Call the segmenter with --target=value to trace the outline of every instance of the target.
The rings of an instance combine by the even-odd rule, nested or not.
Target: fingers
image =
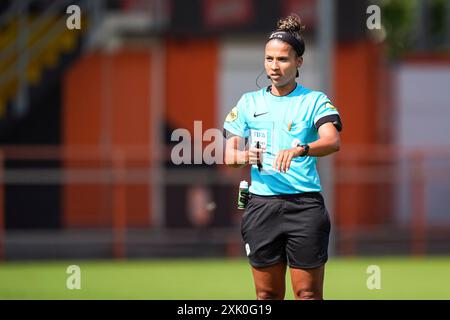
[[[281,167],[285,153],[286,152],[283,151],[279,152],[273,166],[276,171],[281,171]]]
[[[280,154],[278,154],[274,161],[272,166],[274,170],[277,170],[277,165],[279,160],[278,160],[280,156]]]
[[[287,152],[285,152],[281,161],[280,162],[280,172],[286,172],[288,167],[290,164],[290,159],[292,159],[291,154]]]
[[[290,168],[291,162],[293,158],[293,154],[291,153],[289,153],[287,158],[286,159],[285,163],[284,172],[287,172]]]
[[[262,154],[265,150],[264,149],[260,149],[253,147],[252,146],[249,150],[249,160],[250,164],[257,164],[258,162],[261,163],[262,161]]]
[[[290,168],[292,160],[294,156],[293,152],[289,152],[289,150],[284,150],[279,152],[276,159],[273,164],[273,168],[277,171],[286,173]]]
[[[250,164],[256,164],[257,162],[258,156],[258,152],[257,150],[259,149],[254,148],[250,148],[249,151],[249,160]]]

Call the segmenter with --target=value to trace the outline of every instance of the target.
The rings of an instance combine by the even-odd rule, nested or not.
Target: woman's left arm
[[[318,130],[319,135],[319,139],[315,141],[308,144],[310,148],[309,149],[308,156],[318,157],[322,157],[333,153],[339,151],[340,147],[340,135],[333,123],[329,122],[320,126]],[[304,147],[296,147],[289,149],[281,150],[278,154],[273,164],[273,168],[278,171],[282,172],[286,172],[290,167],[292,159],[301,155],[304,151]]]
[[[322,157],[331,154],[340,150],[340,135],[333,123],[329,122],[320,126],[318,130],[319,135],[319,139],[309,144],[310,148],[307,156]]]

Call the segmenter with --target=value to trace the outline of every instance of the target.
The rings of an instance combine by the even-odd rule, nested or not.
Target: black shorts
[[[318,192],[292,195],[266,196],[251,195],[241,221],[241,232],[245,245],[245,249],[251,265],[256,268],[267,267],[282,262],[287,262],[291,268],[317,268],[328,261],[328,248],[330,229],[330,221],[322,195]]]

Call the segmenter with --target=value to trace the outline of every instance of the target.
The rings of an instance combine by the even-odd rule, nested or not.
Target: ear
[[[303,62],[303,57],[298,57],[297,60],[297,68],[300,68],[302,66]]]

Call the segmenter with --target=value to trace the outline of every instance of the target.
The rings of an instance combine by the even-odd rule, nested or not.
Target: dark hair
[[[297,14],[291,14],[285,18],[280,19],[277,24],[277,27],[276,32],[281,31],[286,32],[290,34],[298,40],[304,49],[304,41],[302,36],[301,33],[305,28],[302,24],[301,19]]]

